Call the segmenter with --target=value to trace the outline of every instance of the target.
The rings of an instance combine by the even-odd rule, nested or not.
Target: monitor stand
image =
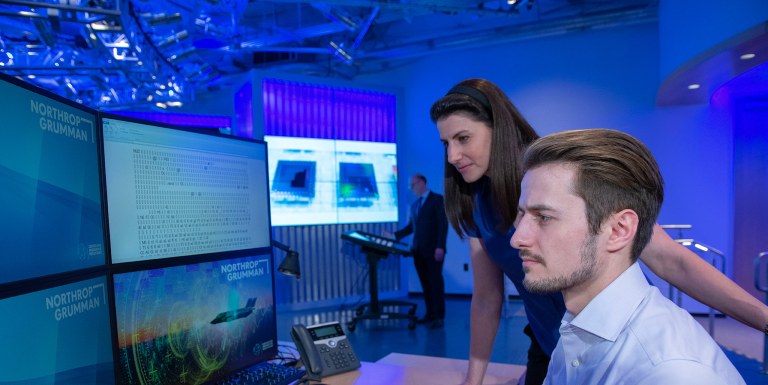
[[[369,282],[370,302],[359,306],[355,311],[356,315],[351,321],[347,322],[347,327],[350,332],[355,331],[357,321],[368,319],[376,320],[387,319],[405,319],[409,320],[408,329],[412,330],[415,329],[417,318],[415,314],[417,305],[411,302],[390,300],[380,301],[378,298],[378,285],[377,268],[379,260],[387,257],[389,253],[380,249],[366,246],[362,246],[362,250],[366,255],[369,268]],[[407,313],[395,312],[386,312],[382,310],[384,306],[401,308],[399,307],[408,308]]]

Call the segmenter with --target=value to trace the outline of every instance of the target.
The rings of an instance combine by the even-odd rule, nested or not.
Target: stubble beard
[[[536,280],[530,279],[528,274],[526,274],[523,283],[525,287],[529,292],[537,294],[547,294],[561,291],[578,285],[592,279],[595,274],[596,266],[596,235],[588,235],[580,247],[580,254],[581,264],[580,268],[567,276],[550,277],[546,277]],[[543,257],[536,255],[532,255],[531,257],[538,260],[543,264]]]

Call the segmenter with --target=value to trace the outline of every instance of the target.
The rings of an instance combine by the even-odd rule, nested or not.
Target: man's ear
[[[639,221],[637,213],[629,208],[610,215],[610,234],[606,246],[609,252],[615,252],[627,247],[631,247],[636,234]]]

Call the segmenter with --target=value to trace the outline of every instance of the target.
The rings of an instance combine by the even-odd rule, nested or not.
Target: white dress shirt
[[[746,383],[716,343],[688,312],[680,308],[663,296],[656,287],[650,286],[636,262],[595,297],[576,317],[567,312],[563,318],[560,329],[561,336],[553,353],[545,383],[549,385],[609,385],[662,385],[686,384],[707,385],[740,385]]]

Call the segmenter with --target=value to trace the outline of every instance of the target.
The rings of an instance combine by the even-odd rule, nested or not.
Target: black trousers
[[[442,272],[443,268],[443,261],[437,262],[433,255],[414,255],[414,264],[423,290],[426,309],[425,319],[445,319],[445,294],[444,281]]]
[[[547,373],[550,357],[542,350],[533,333],[530,325],[526,325],[523,332],[531,339],[531,343],[528,352],[527,368],[525,378],[525,385],[542,385]]]

